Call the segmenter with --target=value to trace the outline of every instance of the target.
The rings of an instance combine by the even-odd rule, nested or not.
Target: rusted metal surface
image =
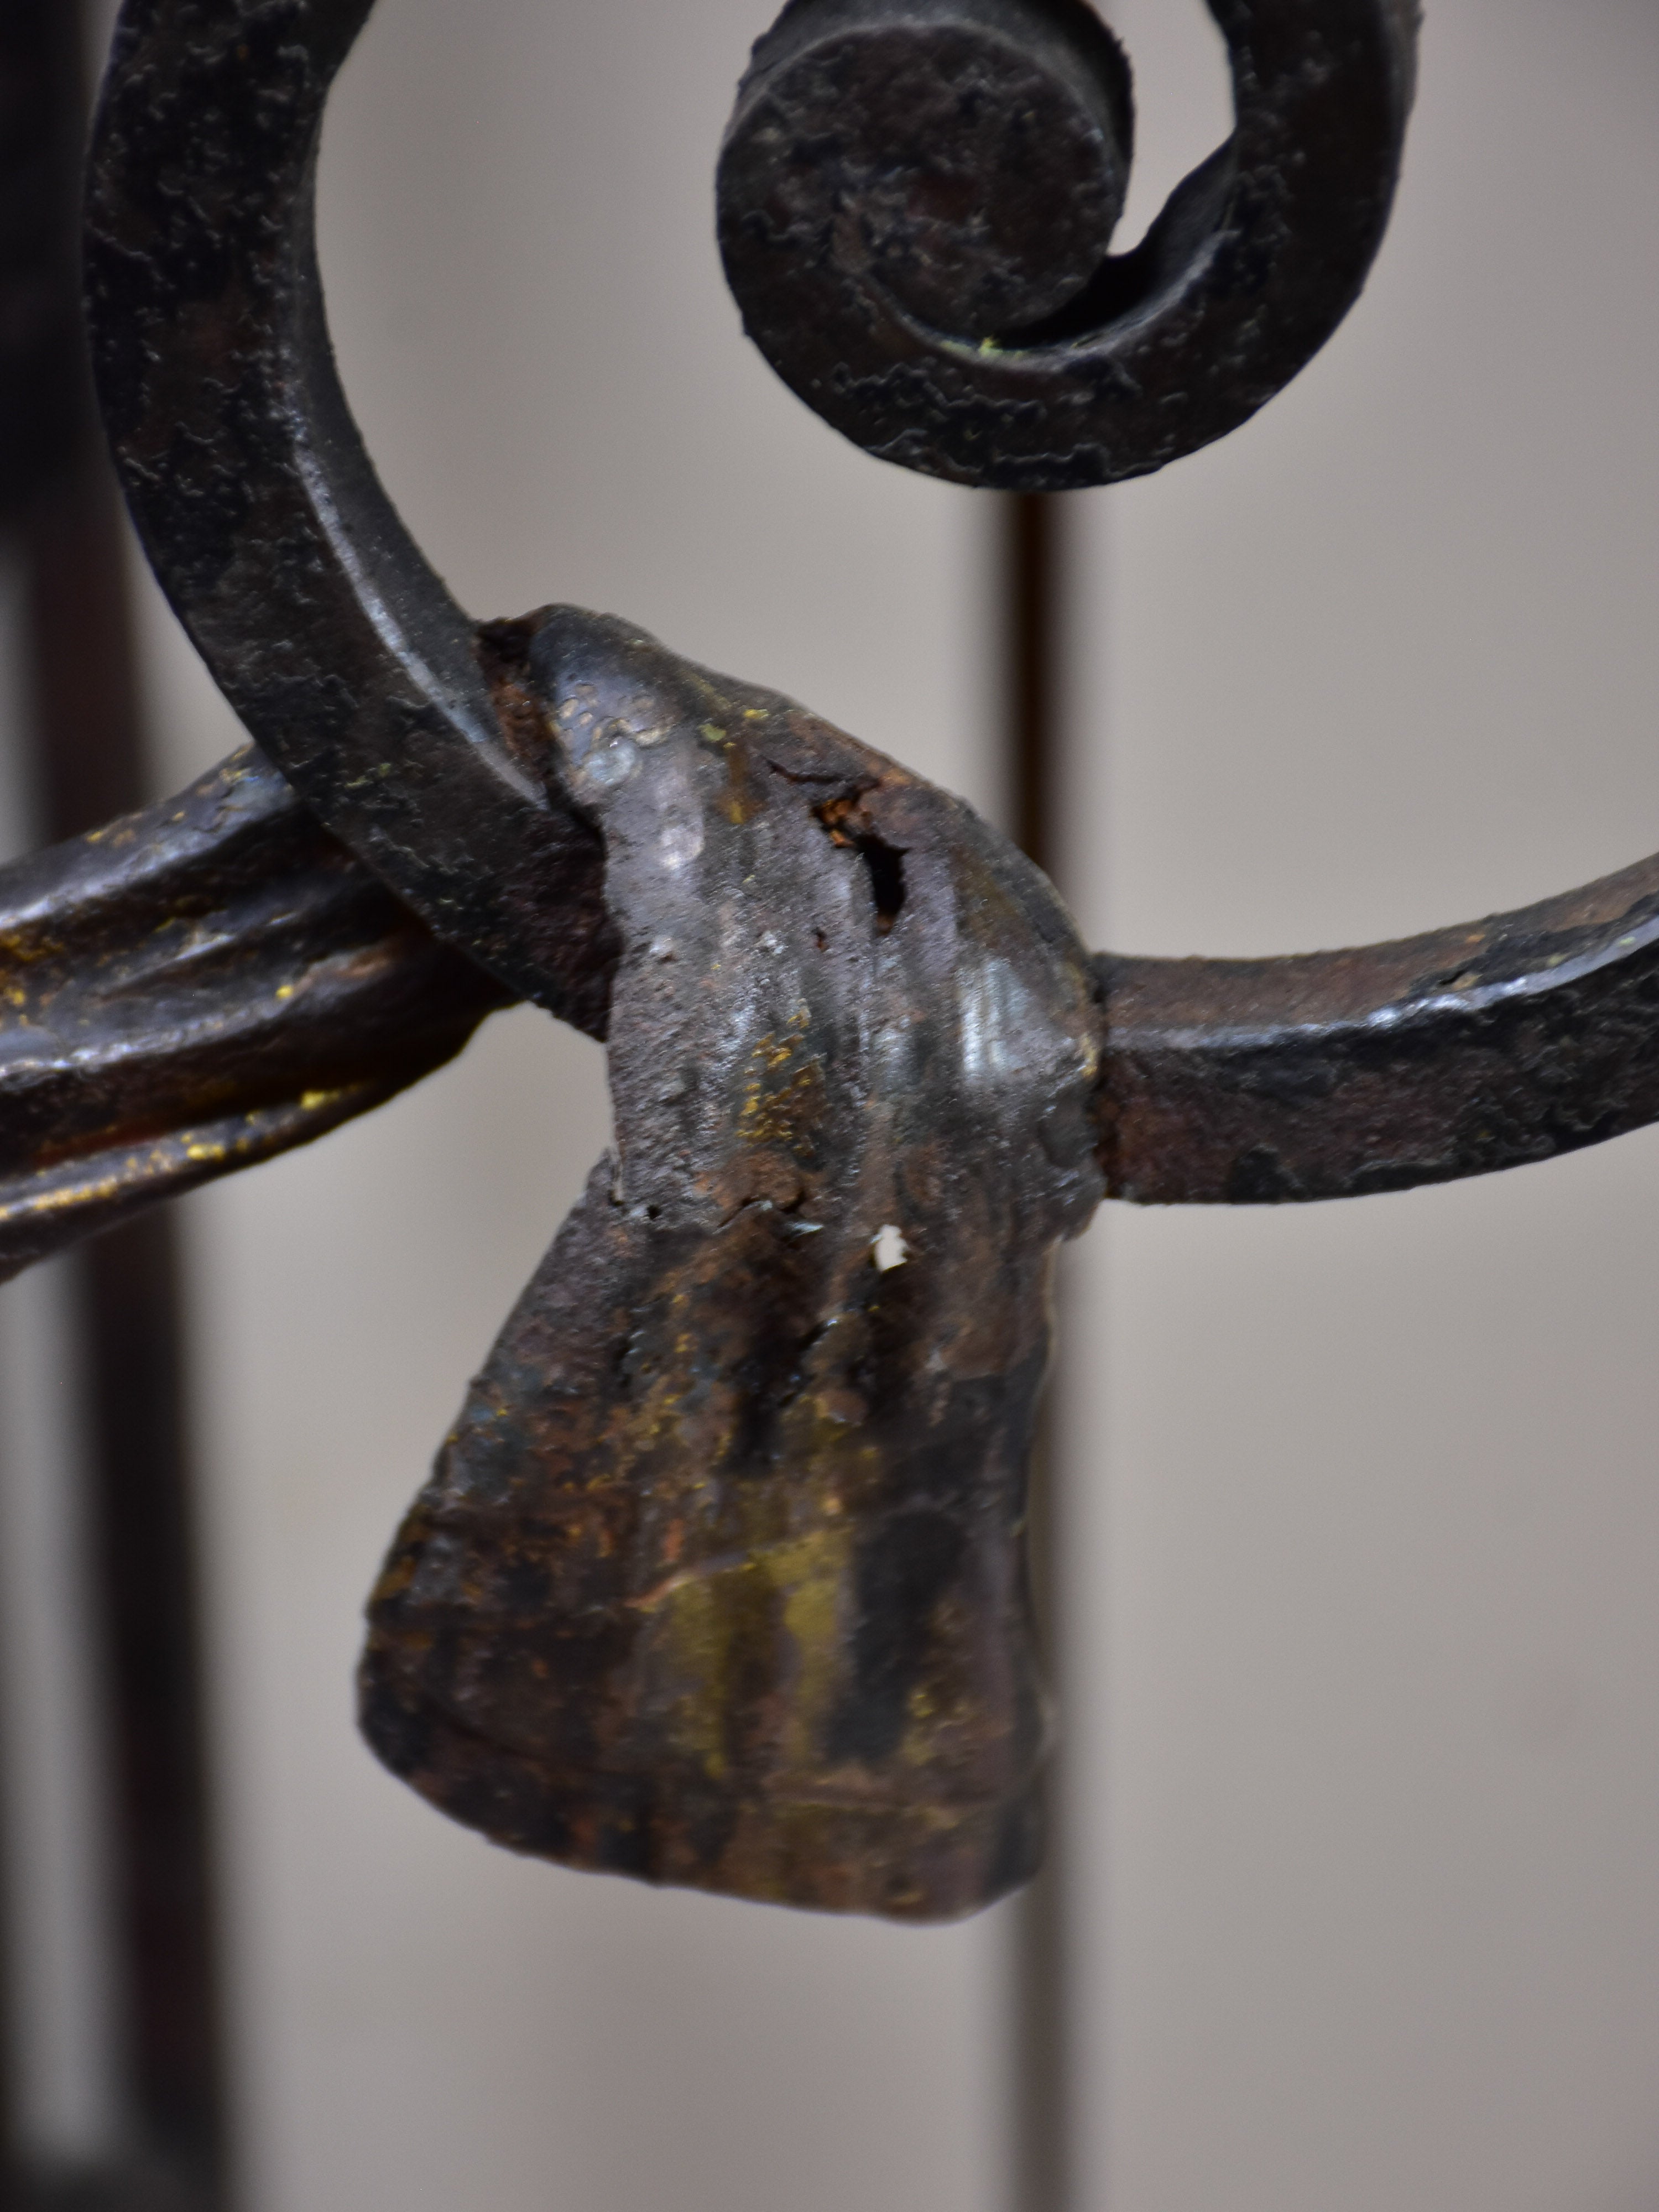
[[[1234,133],[1176,192],[1139,246],[1110,255],[1133,135],[1127,70],[1115,45],[1083,0],[793,0],[756,50],[726,138],[718,184],[721,254],[748,332],[792,389],[837,429],[877,456],[960,483],[1035,492],[1103,483],[1151,471],[1230,431],[1271,398],[1322,345],[1356,297],[1386,228],[1415,79],[1415,0],[1209,0],[1229,49],[1236,107]]]
[[[151,561],[211,668],[276,766],[240,755],[180,801],[0,878],[15,996],[0,1037],[11,1176],[1,1222],[15,1263],[128,1206],[314,1135],[447,1057],[488,1008],[518,993],[608,1038],[618,1136],[475,1384],[374,1596],[364,1723],[380,1755],[447,1810],[521,1850],[753,1896],[923,1917],[969,1910],[1030,1871],[1043,1708],[1027,1643],[1022,1484],[1046,1343],[1049,1255],[1106,1188],[1141,1202],[1261,1202],[1397,1187],[1536,1158],[1659,1115],[1659,1012],[1650,978],[1659,862],[1520,915],[1399,945],[1278,963],[1088,961],[1044,879],[964,808],[775,696],[708,675],[618,623],[565,609],[474,632],[401,528],[363,453],[331,367],[311,240],[311,178],[323,101],[369,0],[126,0],[97,136],[88,256],[98,369],[118,464]],[[757,51],[721,165],[722,243],[752,328],[799,391],[870,449],[940,475],[1034,488],[1140,473],[1242,422],[1308,359],[1355,295],[1385,221],[1411,90],[1414,10],[1402,0],[1214,0],[1232,54],[1239,126],[1132,256],[1104,259],[1132,136],[1125,76],[1110,40],[1069,0],[798,0]],[[1006,211],[972,197],[984,175],[1021,188]]]
[[[1565,896],[1516,912],[1391,944],[1279,960],[1240,961],[1100,959],[1106,1042],[1103,1164],[1113,1193],[1143,1204],[1255,1203],[1360,1195],[1541,1161],[1659,1119],[1659,857]]]
[[[439,943],[368,870],[351,857],[252,748],[221,765],[179,798],[0,869],[0,1277],[129,1214],[143,1205],[303,1143],[387,1098],[453,1054],[505,992],[480,969]]]
[[[1089,1219],[1100,1192],[1091,1110],[1096,1080],[1089,962],[1046,879],[967,809],[783,699],[696,670],[619,624],[562,611],[525,635],[526,669],[549,767],[591,809],[606,839],[608,898],[621,938],[609,1047],[617,1139],[484,1366],[376,1592],[364,1679],[364,1725],[380,1755],[443,1808],[517,1848],[585,1865],[799,1905],[934,1918],[976,1907],[1032,1870],[1043,1702],[1029,1644],[1024,1545],[1025,1461],[1046,1355],[1051,1249]]]
[[[1119,46],[1090,8],[1061,0],[910,0],[898,6],[861,0],[795,0],[757,49],[722,157],[720,183],[726,252],[735,276],[751,268],[744,246],[810,250],[806,227],[825,227],[829,271],[878,289],[921,325],[980,343],[1061,313],[1094,277],[1126,200],[1134,125],[1128,67]],[[805,328],[787,305],[778,318],[798,345]]]

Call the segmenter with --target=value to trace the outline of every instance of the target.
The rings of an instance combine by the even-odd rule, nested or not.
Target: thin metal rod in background
[[[161,1211],[96,1240],[70,1262],[78,1381],[88,1407],[86,1512],[92,1638],[100,1656],[112,1838],[122,2081],[135,2138],[131,2171],[65,2180],[59,2194],[27,2194],[12,2142],[7,2204],[61,2203],[116,2212],[220,2212],[226,2203],[224,2091],[216,1973],[209,1802],[189,1467],[180,1268],[172,1217]],[[27,678],[36,828],[47,842],[77,834],[137,806],[148,797],[122,522],[91,399],[80,317],[78,228],[87,104],[80,9],[65,0],[9,0],[0,22],[0,276],[9,314],[0,421],[4,513],[26,573]]]
[[[1000,501],[999,584],[1010,825],[1026,855],[1052,875],[1057,847],[1067,546],[1061,500],[1050,495],[1012,495]],[[1057,1758],[1049,1765],[1046,1788],[1047,1854],[1044,1869],[1018,1902],[1013,1990],[1014,2079],[1013,2212],[1073,2212],[1073,2109],[1063,1767]],[[1030,1546],[1034,1589],[1055,1690],[1064,1644],[1054,1613],[1060,1498],[1052,1416],[1045,1409],[1035,1442],[1030,1474]]]
[[[1058,815],[1066,542],[1061,498],[1053,495],[1020,494],[1003,497],[1000,559],[1006,668],[1004,688],[1011,794],[1011,835],[1028,857],[1051,876],[1054,866]]]

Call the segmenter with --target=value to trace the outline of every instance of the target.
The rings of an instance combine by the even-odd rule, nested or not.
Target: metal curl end
[[[1413,85],[1417,14],[1409,0],[1209,0],[1231,55],[1237,122],[1231,138],[1178,188],[1140,246],[1116,258],[1108,249],[1122,204],[1133,132],[1128,69],[1115,41],[1084,0],[791,0],[744,76],[720,161],[718,201],[720,252],[748,332],[790,387],[833,427],[877,457],[957,483],[1029,492],[1095,486],[1151,471],[1227,434],[1279,392],[1326,342],[1358,293],[1387,225]]]

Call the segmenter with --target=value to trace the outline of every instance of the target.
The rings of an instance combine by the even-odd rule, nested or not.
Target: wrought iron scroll
[[[311,230],[322,106],[368,0],[126,0],[94,145],[87,262],[101,404],[135,521],[172,603],[258,744],[179,802],[12,871],[1,883],[19,1016],[0,1038],[9,1151],[0,1255],[14,1267],[154,1197],[314,1136],[448,1056],[491,1006],[523,995],[610,1041],[619,1141],[503,1334],[375,1596],[364,1721],[380,1754],[447,1809],[525,1850],[743,1893],[924,1917],[971,1908],[1029,1871],[1042,1705],[1024,1643],[1021,1479],[1043,1352],[1048,1255],[1104,1191],[1143,1203],[1262,1203],[1389,1189],[1540,1159],[1659,1116],[1656,861],[1532,909],[1393,945],[1254,963],[1087,958],[1044,880],[963,808],[787,701],[681,661],[628,624],[564,608],[472,627],[418,554],[374,477],[331,368]],[[1108,252],[1133,136],[1127,64],[1081,0],[792,0],[745,77],[720,169],[722,247],[750,331],[798,392],[871,452],[963,482],[1044,490],[1146,472],[1239,424],[1296,373],[1353,301],[1384,228],[1413,83],[1415,13],[1403,0],[1212,0],[1233,62],[1237,128],[1129,256]]]

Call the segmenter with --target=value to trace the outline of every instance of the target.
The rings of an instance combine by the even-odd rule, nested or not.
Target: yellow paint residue
[[[793,1647],[794,1671],[784,1745],[785,1758],[791,1767],[811,1770],[822,1765],[825,1732],[842,1687],[842,1593],[852,1565],[853,1531],[843,1522],[780,1548],[779,1561],[788,1583],[783,1609],[784,1626]]]
[[[646,1671],[671,1752],[696,1762],[712,1782],[729,1772],[732,1736],[750,1741],[761,1706],[770,1709],[771,1757],[758,1745],[769,1766],[781,1752],[787,1765],[809,1770],[820,1762],[822,1737],[841,1691],[842,1594],[850,1567],[853,1533],[843,1525],[757,1549],[742,1558],[673,1574],[639,1605],[650,1621]]]
[[[122,1188],[119,1177],[111,1175],[96,1181],[30,1196],[26,1202],[26,1211],[39,1213],[59,1211],[96,1200],[115,1197]]]
[[[791,1016],[783,1034],[769,1030],[758,1039],[750,1054],[753,1072],[745,1081],[745,1096],[737,1120],[739,1139],[748,1144],[782,1144],[804,1157],[811,1152],[810,1134],[823,1112],[824,1089],[822,1058],[816,1054],[801,1065],[788,1081],[769,1090],[765,1079],[789,1068],[804,1038],[800,1034],[810,1025],[810,1011],[804,1004]]]
[[[801,1154],[811,1149],[806,1141],[809,1124],[818,1119],[823,1086],[821,1064],[814,1059],[782,1087],[766,1092],[757,1079],[746,1085],[746,1097],[739,1112],[738,1127],[740,1139],[749,1144],[782,1144]]]

